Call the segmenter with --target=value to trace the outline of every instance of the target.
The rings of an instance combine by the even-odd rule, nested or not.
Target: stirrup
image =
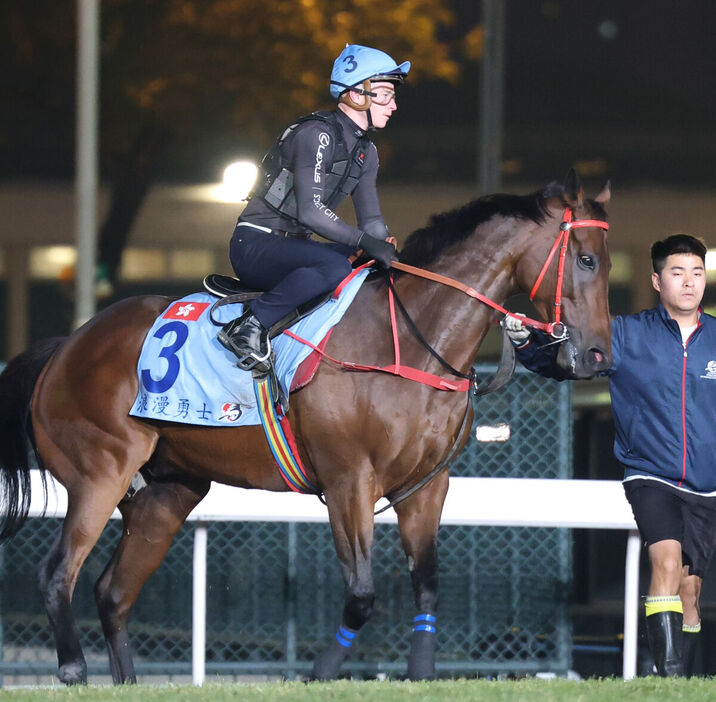
[[[257,370],[267,372],[271,366],[270,357],[271,359],[271,344],[269,339],[267,339],[267,343],[268,351],[262,356],[258,355],[253,351],[246,355],[238,358],[237,366],[241,369],[246,371]]]
[[[223,329],[217,333],[217,339],[225,348],[233,353],[238,359],[237,365],[241,370],[249,371],[255,368],[259,370],[268,371],[271,365],[270,360],[272,350],[270,339],[266,338],[267,352],[263,355],[255,351],[246,352],[246,350],[237,346],[229,334]]]

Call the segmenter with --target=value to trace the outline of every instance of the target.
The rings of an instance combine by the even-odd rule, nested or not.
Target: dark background
[[[716,175],[712,165],[716,144],[713,127],[716,109],[713,81],[716,63],[713,39],[716,22],[716,4],[694,0],[653,0],[649,3],[612,0],[520,0],[506,3],[504,134],[505,186],[519,182],[541,183],[562,177],[569,165],[581,164],[584,175],[607,176],[619,184],[655,182],[680,186],[713,184]],[[471,180],[475,178],[479,97],[479,63],[466,60],[455,53],[462,69],[458,84],[434,81],[408,82],[399,94],[399,109],[385,133],[376,136],[382,151],[381,181]],[[37,99],[37,93],[50,88],[35,76],[24,98],[12,93],[12,103],[0,113],[0,178],[33,177],[70,178],[73,173],[74,145],[74,114],[59,116]],[[235,157],[260,158],[268,144],[247,139],[239,126],[228,126],[219,108],[206,114],[201,129],[163,154],[155,172],[156,180],[188,182],[218,181],[222,167]],[[442,33],[452,41],[481,20],[481,3],[461,0],[444,3],[455,11],[456,23]],[[74,55],[58,55],[52,74],[64,71],[71,83],[74,72]],[[0,90],[19,78],[7,64],[0,79]],[[66,32],[74,32],[74,17],[68,15]]]

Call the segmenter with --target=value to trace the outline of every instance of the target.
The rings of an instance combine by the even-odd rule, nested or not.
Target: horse
[[[111,304],[66,338],[41,341],[10,361],[0,378],[0,474],[4,504],[0,538],[12,538],[28,516],[32,451],[45,477],[47,471],[68,490],[68,510],[58,536],[39,566],[38,579],[56,643],[60,680],[67,684],[87,683],[87,668],[71,607],[72,593],[81,568],[116,506],[124,519],[121,540],[94,588],[114,683],[136,682],[128,630],[130,610],[147,578],[159,567],[177,531],[214,481],[243,488],[286,491],[261,427],[203,427],[136,418],[128,414],[138,394],[137,361],[147,330],[173,300],[160,296],[138,296]],[[314,661],[312,680],[335,679],[355,637],[371,615],[375,601],[371,564],[375,502],[401,494],[393,503],[414,592],[416,614],[407,666],[409,679],[434,678],[438,572],[437,534],[449,480],[448,470],[434,471],[466,443],[473,410],[464,393],[442,391],[386,373],[359,373],[322,362],[312,382],[291,396],[290,418],[298,452],[311,482],[323,495],[345,584],[344,605],[336,636]],[[398,271],[392,284],[408,314],[436,353],[429,355],[401,317],[397,322],[403,364],[434,374],[445,373],[436,356],[467,376],[483,339],[509,294],[532,290],[536,310],[544,322],[561,321],[559,364],[570,378],[589,378],[610,367],[610,321],[607,296],[609,261],[604,207],[611,197],[608,183],[595,199],[588,199],[572,170],[563,184],[554,183],[530,195],[497,194],[481,197],[460,208],[436,216],[406,239],[400,261],[461,283],[463,291]],[[387,363],[393,356],[393,341],[386,299],[389,279],[375,272],[366,280],[325,348],[331,356]],[[150,478],[131,499],[124,499],[139,469]],[[563,234],[560,263],[549,263]],[[479,291],[493,306],[463,294]]]

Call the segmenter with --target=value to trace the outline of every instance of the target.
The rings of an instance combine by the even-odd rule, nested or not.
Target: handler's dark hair
[[[692,254],[698,256],[705,265],[705,260],[707,248],[702,239],[686,234],[674,234],[662,241],[658,241],[653,244],[651,248],[651,256],[654,273],[661,274],[665,266],[667,257],[674,254]]]

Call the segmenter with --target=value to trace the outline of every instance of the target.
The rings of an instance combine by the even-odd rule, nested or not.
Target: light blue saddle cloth
[[[138,362],[139,392],[129,415],[150,419],[206,426],[228,426],[257,425],[261,423],[251,373],[237,368],[235,356],[221,345],[215,337],[220,327],[209,320],[209,311],[216,298],[206,293],[195,293],[172,303],[155,321],[147,335]],[[339,322],[370,271],[366,269],[358,273],[345,287],[337,299],[331,299],[309,315],[290,327],[291,332],[317,345],[333,326]],[[286,395],[298,366],[313,351],[310,347],[282,334],[271,340],[276,354],[275,371]],[[241,315],[243,305],[239,303],[218,308],[214,314],[216,320],[224,323]]]

